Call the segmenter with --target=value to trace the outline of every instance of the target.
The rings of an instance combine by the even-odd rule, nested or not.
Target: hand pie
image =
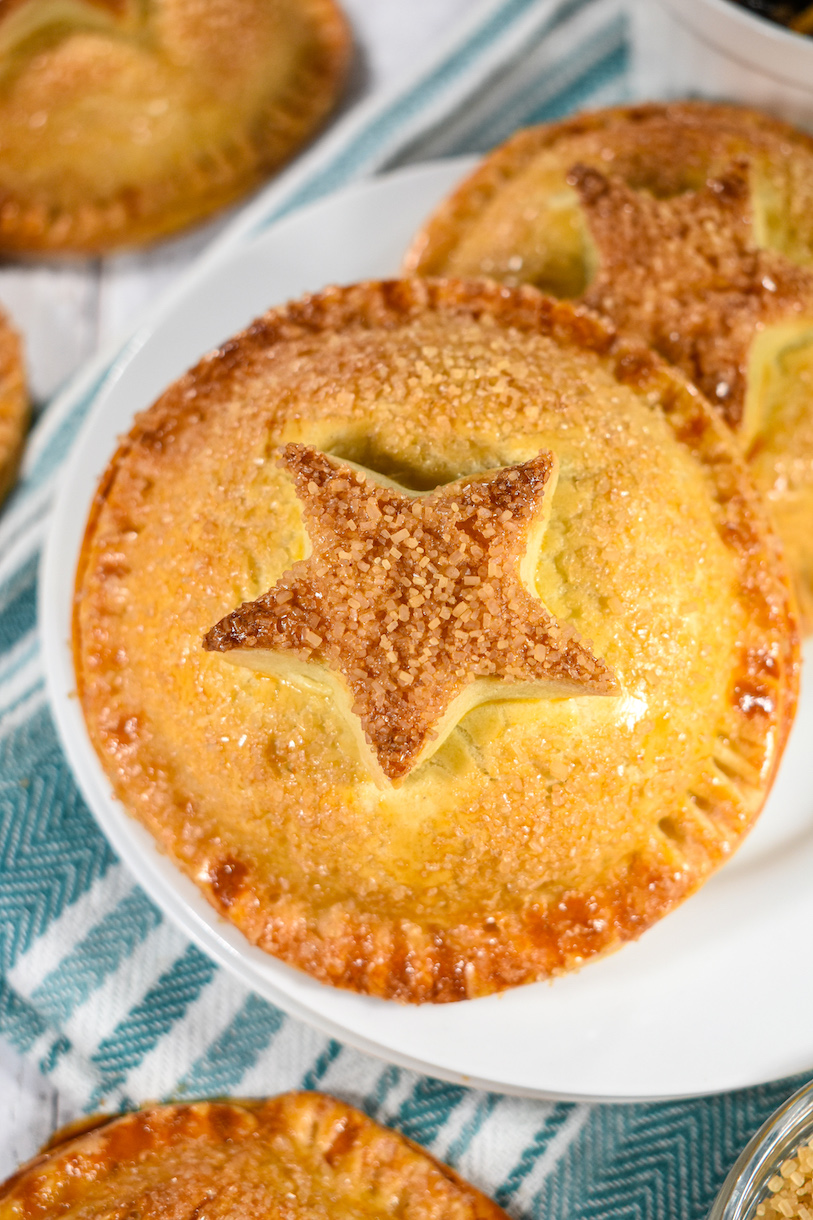
[[[334,0],[155,0],[9,0],[0,7],[0,252],[96,252],[160,238],[235,201],[290,157],[319,125],[333,105],[343,80],[350,46],[346,23]]]
[[[808,136],[756,112],[698,102],[618,108],[519,133],[490,156],[438,211],[416,238],[405,265],[424,274],[487,275],[509,283],[530,282],[557,295],[578,298],[609,316],[617,326],[642,337],[695,381],[737,434],[758,487],[767,495],[792,568],[806,625],[813,630],[813,213],[813,142]]]
[[[284,1217],[288,1220],[335,1220],[400,1214],[418,1220],[505,1220],[505,1213],[451,1170],[406,1138],[374,1122],[359,1110],[326,1095],[302,1091],[263,1101],[208,1101],[152,1107],[110,1119],[99,1118],[85,1133],[60,1133],[44,1151],[0,1187],[0,1220],[54,1220],[68,1214],[76,1220],[102,1216],[136,1216],[143,1220],[165,1220],[169,1217],[205,1216],[209,1220],[243,1220],[247,1217]]]
[[[24,381],[21,342],[4,314],[0,310],[0,501],[5,497],[13,484],[22,448],[28,416],[28,404]]]
[[[636,936],[702,883],[749,829],[765,798],[792,720],[798,663],[791,599],[764,512],[724,429],[697,392],[641,344],[619,339],[607,323],[527,288],[414,280],[333,289],[269,313],[178,381],[137,421],[102,477],[77,572],[74,636],[78,687],[91,737],[118,796],[217,908],[261,948],[333,985],[412,1002],[464,999],[561,973]]]

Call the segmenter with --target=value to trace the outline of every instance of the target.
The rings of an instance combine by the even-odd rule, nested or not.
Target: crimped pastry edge
[[[306,904],[283,896],[263,912],[251,901],[251,876],[244,864],[227,857],[211,868],[212,881],[204,884],[174,849],[177,838],[163,820],[152,814],[146,823],[163,850],[193,879],[217,911],[231,920],[253,944],[322,981],[346,989],[410,1003],[456,1001],[559,975],[634,939],[700,886],[750,828],[765,802],[792,724],[798,690],[799,638],[793,597],[778,542],[727,430],[696,389],[680,374],[642,344],[619,335],[611,325],[584,308],[548,298],[529,286],[511,289],[486,281],[413,279],[364,283],[346,288],[333,287],[267,313],[197,364],[139,417],[102,476],[87,525],[77,571],[73,639],[78,691],[84,705],[79,599],[96,523],[123,461],[143,439],[160,443],[206,402],[216,401],[271,345],[297,335],[340,330],[343,326],[394,327],[428,309],[472,317],[488,314],[501,325],[550,336],[593,352],[610,363],[619,380],[657,398],[674,434],[706,469],[716,489],[720,537],[737,558],[742,599],[751,610],[738,670],[732,674],[728,696],[740,732],[733,737],[733,752],[762,752],[761,783],[756,788],[735,775],[745,812],[724,843],[695,842],[679,875],[663,861],[658,869],[634,855],[620,879],[588,893],[570,891],[547,913],[534,906],[491,922],[441,929],[331,908],[330,919],[312,917]],[[780,643],[781,654],[768,672],[764,669],[765,643],[772,632]],[[770,702],[770,715],[755,711],[761,691]],[[100,758],[103,753],[91,722],[88,727]],[[109,774],[120,798],[126,797],[115,774]],[[216,880],[222,867],[227,883],[220,887]]]
[[[267,1123],[271,1137],[282,1119],[290,1124],[305,1117],[313,1123],[314,1136],[319,1123],[334,1121],[341,1126],[341,1136],[349,1126],[353,1137],[342,1146],[338,1154],[339,1159],[352,1149],[356,1134],[362,1133],[391,1146],[394,1141],[429,1164],[457,1189],[471,1208],[475,1220],[504,1220],[507,1213],[450,1167],[409,1138],[377,1122],[355,1107],[330,1095],[315,1091],[298,1090],[263,1099],[239,1099],[225,1098],[148,1106],[134,1112],[110,1116],[100,1115],[72,1124],[53,1135],[40,1153],[23,1165],[0,1186],[0,1204],[9,1200],[19,1191],[22,1201],[17,1215],[23,1220],[44,1215],[41,1206],[26,1207],[26,1185],[34,1175],[61,1159],[68,1161],[94,1144],[104,1144],[128,1126],[150,1132],[150,1123],[170,1121],[174,1138],[183,1137],[183,1119],[194,1118],[199,1126],[201,1119],[212,1118],[214,1131],[219,1135],[225,1124],[217,1120],[231,1113],[248,1113]],[[326,1159],[332,1171],[333,1165],[328,1148]]]

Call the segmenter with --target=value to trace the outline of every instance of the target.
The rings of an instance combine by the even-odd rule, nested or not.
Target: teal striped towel
[[[54,485],[73,437],[118,353],[109,351],[46,410],[31,439],[21,483],[0,522],[0,1034],[38,1065],[77,1110],[135,1105],[147,1099],[221,1094],[260,1095],[294,1087],[320,1087],[349,1099],[450,1162],[519,1217],[701,1217],[745,1139],[794,1086],[791,1081],[698,1101],[622,1106],[535,1102],[479,1092],[385,1065],[325,1038],[242,988],[169,925],[116,858],[86,810],[59,747],[44,696],[35,613],[38,552],[47,524]],[[245,210],[205,257],[213,259],[287,212],[364,174],[433,156],[485,149],[522,124],[549,119],[579,107],[620,101],[629,95],[627,31],[621,0],[488,0],[475,6],[456,38],[399,90],[359,106]]]

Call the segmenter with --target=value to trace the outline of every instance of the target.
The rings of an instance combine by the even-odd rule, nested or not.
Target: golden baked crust
[[[209,1101],[153,1107],[104,1121],[86,1133],[68,1134],[0,1186],[0,1220],[54,1220],[58,1217],[138,1216],[143,1220],[182,1220],[202,1214],[213,1220],[241,1220],[245,1217],[283,1216],[288,1220],[325,1220],[397,1214],[416,1220],[505,1220],[505,1212],[449,1169],[406,1138],[374,1122],[360,1111],[327,1095],[301,1092],[262,1101]]]
[[[0,310],[0,502],[5,497],[13,484],[22,450],[28,415],[28,402],[24,381],[21,341],[5,316]]]
[[[150,6],[131,0],[8,0],[0,5],[0,252],[95,252],[156,239],[197,220],[239,198],[290,157],[322,121],[334,103],[344,77],[349,51],[348,27],[334,0],[159,0]]]
[[[694,380],[736,430],[759,487],[769,499],[794,573],[806,622],[813,630],[813,412],[807,407],[813,375],[813,140],[787,125],[756,112],[701,102],[616,108],[521,132],[495,151],[438,210],[414,241],[405,266],[422,274],[487,275],[508,283],[529,282],[564,297],[577,297],[608,315],[615,324],[644,338]]]
[[[193,369],[138,419],[101,480],[77,572],[74,638],[78,687],[92,740],[119,796],[211,900],[253,943],[336,986],[409,1001],[463,999],[565,971],[636,936],[703,882],[749,829],[766,795],[792,719],[799,663],[791,599],[761,505],[722,425],[680,374],[594,316],[525,288],[415,280],[332,289],[268,314]],[[376,786],[332,700],[317,688],[239,669],[199,643],[213,622],[261,594],[307,553],[306,531],[294,487],[276,457],[291,441],[358,464],[417,492],[552,452],[560,466],[535,573],[535,591],[555,621],[572,626],[614,673],[622,694],[492,703],[472,710],[435,754],[396,787]]]

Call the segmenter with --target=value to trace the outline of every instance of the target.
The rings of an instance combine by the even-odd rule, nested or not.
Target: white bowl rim
[[[813,95],[813,38],[795,32],[752,13],[732,0],[660,0],[679,23],[691,29],[694,34],[714,46],[719,53],[729,59],[745,64],[753,70],[776,79],[777,85],[797,87]]]

